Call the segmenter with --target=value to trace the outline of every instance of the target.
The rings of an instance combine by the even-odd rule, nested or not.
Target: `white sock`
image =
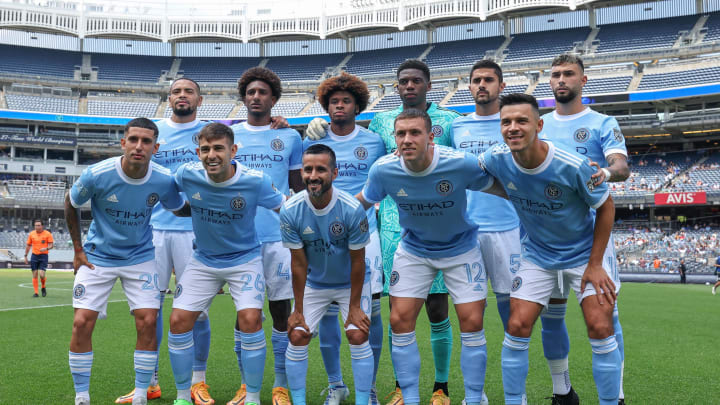
[[[621,365],[621,371],[620,384],[619,399],[624,399],[623,381],[624,379],[624,360]]]
[[[88,391],[84,391],[82,392],[77,392],[76,394],[76,398],[85,398],[89,399],[90,398],[89,393]]]
[[[205,370],[199,371],[193,370],[192,379],[192,385],[196,384],[200,382],[204,382],[206,377],[206,372]]]
[[[134,393],[133,398],[147,398],[147,390],[143,390],[139,389],[136,388],[135,392]]]
[[[255,403],[260,404],[260,392],[258,392],[252,393],[248,391],[246,394],[246,398],[245,403]]]
[[[158,372],[156,369],[151,379],[150,386],[157,386],[159,383],[158,376]]]
[[[191,403],[192,403],[190,389],[185,389],[183,390],[177,390],[177,398],[175,399],[181,400],[185,400]]]
[[[548,360],[548,364],[550,369],[553,386],[553,394],[565,395],[569,392],[571,387],[569,375],[568,357],[563,359],[553,360]]]

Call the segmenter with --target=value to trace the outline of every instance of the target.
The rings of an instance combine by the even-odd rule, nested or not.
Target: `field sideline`
[[[706,404],[719,403],[718,361],[717,350],[720,296],[710,295],[710,287],[701,285],[636,284],[627,282],[622,289],[620,315],[625,337],[626,355],[625,391],[628,404]],[[5,362],[0,379],[0,404],[72,404],[74,396],[67,355],[72,325],[71,291],[73,277],[71,273],[48,271],[48,298],[32,298],[31,274],[29,270],[0,270],[0,323],[4,332],[0,340],[0,357]],[[94,360],[90,391],[93,404],[109,404],[119,395],[127,392],[134,384],[133,355],[135,335],[133,318],[129,316],[121,287],[117,284],[108,304],[108,319],[98,322],[94,336]],[[207,376],[210,392],[219,405],[231,399],[240,382],[233,345],[233,307],[229,295],[218,296],[210,310],[212,341]],[[567,317],[572,349],[570,358],[571,380],[583,403],[598,403],[592,377],[590,349],[577,302],[571,297]],[[500,354],[503,335],[494,300],[491,293],[485,324],[488,347],[486,390],[491,404],[503,404],[500,368]],[[542,350],[538,321],[530,347],[530,371],[527,387],[529,404],[548,404],[547,396],[551,395],[551,382]],[[418,342],[422,356],[421,390],[422,402],[428,402],[434,378],[427,317],[422,311],[417,330]],[[321,404],[325,399],[319,395],[327,382],[316,339],[311,344],[308,377],[308,404]],[[175,392],[165,336],[160,353],[160,382],[164,396],[150,405],[172,404]],[[452,369],[450,376],[450,393],[453,403],[460,404],[464,393],[459,362],[460,342],[456,319],[451,315],[455,331]],[[376,387],[381,398],[393,389],[394,381],[386,339]],[[268,340],[268,353],[262,397],[263,403],[269,403],[273,379],[273,361],[270,343],[270,321],[264,324]],[[352,383],[349,350],[346,344],[342,348],[343,369],[348,385]],[[383,302],[384,319],[387,325],[388,313],[386,297]],[[163,313],[166,330],[170,311]],[[172,302],[169,297],[164,305],[170,309]]]

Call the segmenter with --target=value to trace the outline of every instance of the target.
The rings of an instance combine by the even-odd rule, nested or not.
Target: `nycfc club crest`
[[[443,128],[439,125],[433,125],[431,128],[431,133],[432,133],[434,137],[439,137],[443,135]]]
[[[246,206],[246,202],[243,197],[236,197],[231,200],[231,207],[233,210],[238,211],[242,210]]]
[[[340,222],[335,221],[337,222],[333,222],[330,226],[330,232],[332,236],[337,238],[338,237],[342,236],[345,230],[344,225]]]
[[[183,289],[182,285],[180,284],[178,284],[176,288],[175,294],[175,298],[179,298],[182,293]]]
[[[545,197],[551,200],[555,200],[559,199],[562,195],[562,190],[556,185],[552,183],[551,183],[546,186],[545,191]]]
[[[192,137],[192,142],[197,145],[199,145],[199,141],[198,137],[199,133],[194,133]]]
[[[586,142],[589,138],[590,136],[590,132],[588,129],[584,128],[579,128],[581,129],[576,130],[574,134],[574,138],[576,142],[582,143]]]
[[[396,285],[399,280],[399,273],[396,271],[392,271],[390,279],[390,285],[392,286]]]
[[[359,225],[359,227],[360,231],[364,233],[368,232],[369,227],[369,223],[368,222],[367,217],[363,219]]]
[[[512,292],[515,292],[521,287],[522,283],[522,278],[518,276],[519,277],[515,277],[512,281],[511,288]]]
[[[146,202],[147,206],[150,207],[154,207],[154,206],[159,200],[159,195],[156,193],[152,193],[147,197]]]
[[[73,292],[73,294],[74,298],[78,299],[83,297],[85,293],[86,290],[83,284],[78,284],[74,287]]]
[[[271,148],[276,151],[280,151],[284,150],[284,144],[282,140],[278,138],[276,138],[272,140],[270,144]]]
[[[443,180],[436,184],[436,190],[439,194],[444,196],[450,194],[453,190],[453,186],[451,182],[447,180]]]
[[[368,152],[366,148],[362,146],[358,146],[354,151],[354,156],[359,160],[364,160],[368,157]]]
[[[622,142],[623,140],[623,135],[620,129],[616,127],[614,128],[613,129],[613,133],[614,139],[618,142]]]

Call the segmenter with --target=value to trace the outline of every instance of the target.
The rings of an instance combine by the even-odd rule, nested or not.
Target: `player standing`
[[[284,194],[289,194],[290,187],[296,192],[302,190],[300,170],[302,163],[302,141],[298,132],[290,128],[278,129],[271,128],[271,110],[281,96],[282,89],[279,77],[269,69],[257,67],[246,70],[238,82],[239,96],[247,108],[248,118],[246,122],[233,126],[234,134],[238,152],[235,158],[242,165],[268,174],[277,188]],[[288,344],[287,321],[291,311],[291,300],[293,296],[290,267],[290,251],[282,245],[278,214],[265,208],[259,207],[255,221],[256,231],[262,246],[262,263],[264,270],[270,313],[273,320],[273,328],[271,340],[273,348],[275,375],[273,394],[274,404],[289,404],[285,366],[285,353]],[[243,383],[230,404],[235,405],[241,404],[245,395],[245,387]],[[241,342],[236,340],[235,349],[239,363],[241,361]]]
[[[146,392],[157,363],[156,321],[162,295],[159,289],[159,278],[154,257],[150,219],[153,207],[159,202],[168,209],[180,209],[184,204],[169,170],[151,162],[152,154],[157,152],[158,127],[147,118],[137,118],[127,123],[121,143],[123,156],[104,160],[85,169],[66,196],[65,203],[65,217],[75,252],[73,263],[76,274],[73,289],[73,306],[75,310],[69,356],[69,364],[76,391],[75,405],[86,405],[90,403],[89,394],[90,374],[93,360],[92,334],[98,316],[105,317],[108,298],[116,279],[120,278],[136,323],[137,339],[134,361],[136,377],[133,404],[147,404]],[[85,244],[82,246],[78,207],[91,200],[92,221]]]
[[[308,345],[322,318],[331,304],[336,301],[345,322],[346,334],[350,347],[355,385],[355,405],[368,405],[373,377],[373,352],[368,341],[371,306],[370,268],[366,266],[364,248],[369,242],[369,226],[365,211],[361,205],[352,195],[333,186],[333,181],[338,175],[335,153],[327,145],[318,144],[308,147],[303,155],[302,175],[306,190],[295,195],[283,205],[280,214],[284,245],[291,249],[294,298],[294,310],[288,321],[290,343],[286,355],[286,366],[294,405],[306,405],[306,379],[308,364]]]
[[[360,192],[366,180],[371,165],[385,153],[385,146],[380,136],[356,124],[355,117],[366,109],[369,99],[369,92],[365,83],[357,77],[343,72],[343,74],[326,80],[318,87],[317,98],[330,117],[331,122],[328,128],[326,136],[319,140],[305,139],[303,145],[304,149],[316,144],[328,145],[337,157],[338,177],[333,180],[334,187],[354,195]],[[369,337],[374,359],[372,386],[370,397],[371,405],[377,404],[377,396],[375,384],[379,361],[382,351],[383,332],[380,301],[383,288],[383,275],[382,260],[375,208],[371,207],[367,212],[370,240],[369,244],[365,247],[365,263],[370,270],[372,299],[372,307]],[[339,405],[350,393],[343,381],[340,359],[340,348],[341,336],[337,318],[339,311],[338,304],[331,304],[327,312],[319,322],[319,337],[320,349],[328,376],[329,385],[325,405]]]
[[[399,221],[405,234],[396,252],[390,279],[392,346],[392,359],[405,404],[419,404],[420,355],[415,337],[416,319],[437,274],[441,273],[455,304],[461,332],[461,364],[467,405],[477,405],[482,401],[487,354],[483,323],[483,315],[487,290],[486,276],[480,251],[477,246],[477,226],[469,221],[466,214],[466,189],[485,190],[493,186],[493,181],[478,164],[478,159],[467,153],[432,144],[431,119],[425,111],[407,108],[395,119],[395,129],[399,155],[391,154],[380,159],[373,165],[363,190],[357,197],[367,209],[389,195],[399,206]]]
[[[32,280],[34,291],[33,297],[38,298],[38,275],[40,279],[42,288],[41,291],[42,297],[46,297],[46,272],[49,255],[49,250],[53,248],[54,241],[52,235],[49,231],[43,229],[43,224],[41,218],[33,220],[34,230],[30,232],[27,241],[24,259],[25,264],[28,264],[27,256],[32,248],[32,253],[30,262],[32,274]]]
[[[556,102],[556,110],[543,115],[544,126],[540,137],[551,141],[560,148],[576,152],[589,158],[599,170],[593,177],[597,183],[608,182],[624,182],[630,174],[627,162],[627,152],[623,135],[615,118],[596,112],[582,104],[582,89],[587,81],[584,71],[583,61],[575,55],[563,54],[553,59],[550,83]],[[572,388],[569,375],[568,356],[570,350],[568,333],[564,320],[567,304],[567,290],[564,295],[553,294],[546,310],[541,314],[543,345],[546,358],[551,372],[553,384],[553,400],[560,405],[574,405],[580,402]],[[616,306],[613,316],[613,325],[624,368],[624,344],[623,335]],[[617,270],[613,239],[611,234],[606,259],[616,275]],[[621,374],[620,394],[618,404],[624,404],[624,397]]]
[[[380,135],[385,144],[387,153],[393,153],[397,148],[394,133],[394,120],[406,109],[418,109],[426,112],[432,120],[432,131],[434,144],[452,146],[452,121],[461,115],[454,111],[440,107],[437,103],[427,102],[426,94],[432,88],[429,67],[420,60],[409,59],[399,65],[397,72],[397,91],[403,103],[397,108],[376,114],[368,129]],[[431,328],[431,340],[435,369],[435,381],[433,389],[432,405],[449,405],[449,392],[447,383],[449,374],[453,339],[451,326],[448,316],[448,296],[442,275],[439,272],[429,292],[425,305]],[[398,219],[398,210],[392,199],[387,198],[380,203],[379,218],[383,266],[385,275],[384,293],[388,294],[394,255],[402,235]],[[321,120],[316,119],[309,125],[307,135],[312,139],[318,139],[325,135],[320,124]],[[396,380],[396,389],[390,398],[389,405],[399,405],[403,403],[402,393]],[[391,334],[390,327],[387,332]]]
[[[481,155],[481,162],[488,172],[502,183],[527,233],[522,240],[523,255],[518,273],[512,280],[511,311],[502,351],[502,370],[506,404],[526,404],[525,383],[528,371],[528,348],[533,325],[555,290],[563,291],[573,288],[581,306],[586,323],[592,349],[593,372],[601,405],[616,405],[618,400],[621,358],[613,330],[612,315],[619,285],[615,284],[616,274],[604,259],[614,219],[614,206],[606,184],[595,185],[591,177],[594,172],[588,160],[539,139],[543,125],[535,98],[524,94],[512,94],[501,98],[501,127],[505,144],[495,146]]]
[[[159,148],[153,156],[153,161],[174,173],[182,164],[197,161],[197,133],[208,123],[197,119],[197,111],[203,101],[199,84],[190,78],[176,79],[171,85],[168,96],[168,104],[172,111],[171,117],[158,122],[159,136],[158,142]],[[160,276],[160,290],[166,292],[174,269],[176,284],[181,278],[185,267],[190,259],[193,248],[193,239],[192,224],[190,218],[178,217],[158,206],[153,211],[151,222],[153,229],[153,241],[158,272]],[[211,337],[210,326],[207,314],[203,313],[193,327],[195,354],[193,365],[193,397],[198,404],[211,405],[215,402],[209,395],[205,377]],[[156,367],[147,395],[148,399],[160,398],[161,394]],[[163,337],[163,321],[158,321],[157,326],[157,342],[159,348]],[[115,403],[130,403],[135,391],[131,392],[116,399]],[[163,298],[159,312],[158,319],[163,320],[162,312]]]
[[[258,206],[278,210],[285,197],[275,189],[269,176],[258,171],[247,168],[233,160],[237,150],[232,129],[220,123],[213,123],[203,127],[198,136],[199,145],[197,152],[200,162],[183,164],[175,173],[175,180],[179,188],[189,197],[196,248],[176,289],[168,339],[169,352],[177,389],[176,405],[190,405],[192,368],[194,350],[192,329],[197,317],[208,309],[218,290],[227,282],[237,311],[237,328],[234,339],[241,341],[242,351],[241,371],[247,387],[245,405],[259,404],[266,352],[265,336],[262,327],[262,310],[265,288],[260,245],[255,231],[254,220]]]

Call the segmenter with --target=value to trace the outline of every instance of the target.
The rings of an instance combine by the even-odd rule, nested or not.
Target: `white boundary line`
[[[43,308],[64,307],[68,306],[72,306],[72,302],[68,304],[45,305],[41,306],[24,307],[8,308],[0,308],[0,312],[4,312],[20,310],[36,309]],[[126,302],[128,300],[109,300],[108,303]]]

